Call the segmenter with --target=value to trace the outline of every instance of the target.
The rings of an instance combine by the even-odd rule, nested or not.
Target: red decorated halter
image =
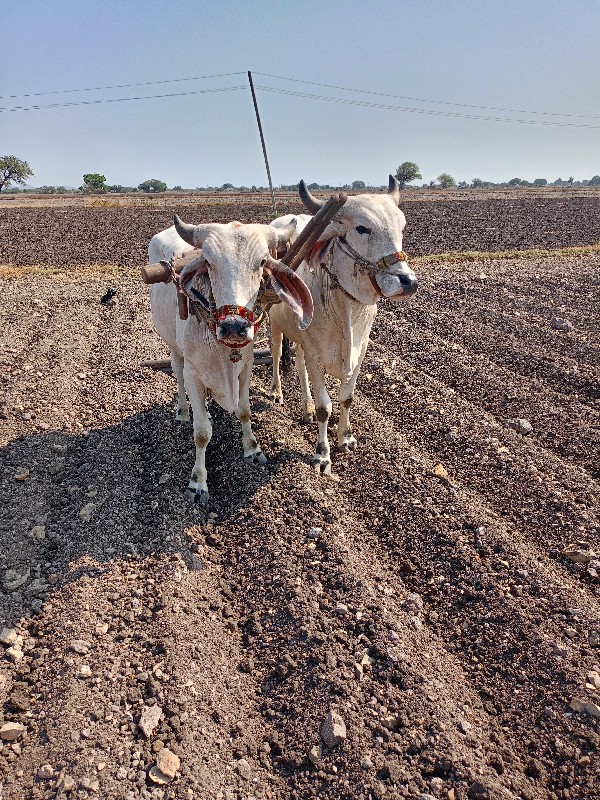
[[[225,319],[229,316],[237,316],[248,320],[254,327],[254,334],[255,336],[264,316],[262,313],[256,318],[253,311],[242,306],[232,305],[225,305],[214,311],[214,323],[213,334],[216,330],[216,325]],[[241,348],[246,346],[251,340],[241,343],[235,343],[221,340],[221,343],[231,348]]]

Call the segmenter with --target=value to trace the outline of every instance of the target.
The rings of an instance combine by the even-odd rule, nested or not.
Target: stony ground
[[[192,430],[173,421],[175,383],[170,376],[139,370],[139,361],[167,355],[149,323],[147,293],[134,276],[120,277],[114,305],[99,304],[109,279],[77,273],[62,278],[22,277],[4,282],[0,314],[2,324],[0,442],[0,795],[3,800],[68,797],[126,800],[153,798],[412,800],[586,800],[598,797],[600,684],[598,421],[599,395],[597,309],[600,257],[420,266],[420,294],[406,307],[381,306],[352,412],[359,450],[334,459],[334,480],[317,477],[310,467],[316,432],[299,424],[299,392],[292,373],[285,382],[287,404],[283,410],[267,401],[268,367],[256,368],[252,396],[256,434],[270,461],[264,469],[243,464],[238,421],[213,407],[214,436],[208,454],[211,506],[204,512],[182,499],[193,460]]]

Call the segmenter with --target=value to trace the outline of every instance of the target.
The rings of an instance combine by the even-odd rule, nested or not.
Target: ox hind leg
[[[273,402],[283,405],[283,397],[281,384],[280,369],[283,341],[283,333],[271,317],[270,323],[271,329],[271,344],[272,366],[272,380],[269,395]]]
[[[304,352],[303,348],[298,343],[296,353],[296,370],[300,381],[302,398],[301,400],[303,413],[302,420],[305,423],[311,423],[314,421],[315,409],[315,404],[311,392],[310,385],[306,368]]]
[[[242,437],[244,457],[245,462],[249,464],[263,465],[267,463],[267,459],[261,450],[253,433],[251,425],[251,411],[250,406],[249,393],[253,364],[251,359],[243,369],[239,377],[239,401],[236,415],[242,426]]]
[[[186,499],[192,502],[198,501],[206,507],[209,497],[207,482],[207,472],[205,464],[206,449],[212,435],[212,427],[206,406],[206,389],[197,379],[190,369],[184,368],[185,381],[193,412],[193,427],[196,452],[195,461],[188,487],[185,493]]]
[[[171,364],[173,372],[177,379],[178,395],[177,408],[175,416],[176,421],[183,422],[189,422],[190,418],[189,407],[184,382],[184,358],[175,351],[171,349]]]

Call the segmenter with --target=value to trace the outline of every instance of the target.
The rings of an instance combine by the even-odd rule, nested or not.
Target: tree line
[[[129,193],[133,192],[156,193],[167,191],[167,183],[158,179],[152,178],[142,182],[137,187],[107,184],[105,176],[100,173],[88,173],[83,176],[83,184],[77,189],[68,189],[64,186],[43,186],[32,189],[20,189],[34,174],[28,162],[21,160],[14,156],[2,156],[0,160],[0,191],[5,190],[10,192],[29,191],[40,193],[65,193],[69,191],[88,193]],[[559,178],[551,182],[544,178],[537,178],[531,182],[517,177],[501,183],[489,181],[476,177],[469,182],[462,180],[458,182],[449,173],[441,173],[435,181],[410,188],[436,189],[476,189],[518,187],[571,186],[600,186],[600,175],[595,175],[588,179],[576,182],[572,175],[566,180]],[[218,186],[197,187],[193,189],[184,189],[178,185],[172,187],[170,191],[201,192],[266,192],[268,187],[260,186],[236,186],[228,182]],[[401,189],[406,189],[408,185],[422,179],[420,168],[416,163],[405,161],[396,169],[395,174]],[[307,186],[311,190],[359,191],[385,189],[387,186],[372,186],[359,179],[350,183],[338,186],[313,182]],[[297,191],[299,184],[281,184],[276,188],[280,191]]]

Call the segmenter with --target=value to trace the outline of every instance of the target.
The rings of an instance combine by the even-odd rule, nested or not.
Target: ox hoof
[[[185,497],[189,502],[193,504],[197,502],[203,506],[208,506],[209,495],[207,491],[203,489],[196,489],[188,487],[185,492]]]
[[[351,452],[355,450],[357,446],[357,440],[353,437],[345,439],[338,445],[338,450],[343,453],[347,453]]]
[[[175,418],[176,422],[185,423],[190,421],[190,414],[189,409],[179,409],[176,411]]]
[[[274,403],[279,405],[283,405],[283,396],[281,392],[276,390],[271,389],[268,394],[269,399]]]
[[[304,414],[303,415],[300,420],[300,423],[306,425],[314,423],[314,414],[309,412]]]
[[[317,454],[313,458],[311,463],[315,472],[325,475],[330,475],[332,467],[330,459],[326,457],[321,456]]]
[[[264,455],[261,450],[243,457],[246,464],[250,465],[263,466],[267,464],[267,459],[265,455]]]

